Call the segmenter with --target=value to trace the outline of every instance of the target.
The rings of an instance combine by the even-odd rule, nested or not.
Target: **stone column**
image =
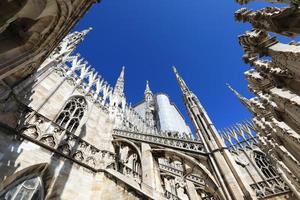
[[[202,200],[202,199],[198,194],[193,183],[191,181],[187,180],[186,181],[186,187],[189,198],[193,200]]]
[[[163,190],[161,186],[161,181],[159,175],[159,169],[157,164],[153,157],[150,145],[142,142],[141,146],[142,156],[141,160],[142,168],[142,182],[141,187],[144,192],[154,197],[154,199],[162,199]]]

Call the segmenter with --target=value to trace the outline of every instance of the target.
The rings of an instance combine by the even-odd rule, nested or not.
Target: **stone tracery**
[[[69,131],[73,133],[75,132],[78,127],[86,109],[86,103],[84,98],[80,97],[71,97],[67,102],[63,109],[56,120],[57,124],[65,128]]]

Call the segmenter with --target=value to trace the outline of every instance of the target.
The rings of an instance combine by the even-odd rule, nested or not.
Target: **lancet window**
[[[262,173],[263,173],[266,178],[271,178],[277,176],[277,174],[275,170],[272,166],[269,161],[263,153],[258,152],[254,152],[254,157],[256,164],[260,169]]]
[[[61,112],[58,117],[56,121],[59,125],[65,128],[69,131],[73,133],[75,132],[78,127],[86,109],[86,102],[84,98],[82,97],[73,97],[69,99]]]
[[[7,190],[6,189],[2,195],[0,192],[0,199],[9,200],[31,200],[44,199],[44,194],[42,181],[40,177],[31,177],[33,178],[28,178],[24,180],[19,183],[15,184],[13,183]]]

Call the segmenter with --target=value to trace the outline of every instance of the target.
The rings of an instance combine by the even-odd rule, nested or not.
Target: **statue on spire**
[[[117,80],[114,90],[114,95],[116,96],[123,97],[124,95],[124,76],[125,66],[122,66],[122,69],[120,74]]]
[[[150,89],[148,79],[146,82],[146,86],[144,94],[144,97],[146,102],[149,101],[153,100],[153,95],[151,90]]]
[[[176,76],[176,78],[181,90],[184,94],[188,92],[190,92],[190,91],[185,82],[179,74],[175,66],[173,66],[173,70]]]
[[[112,94],[110,98],[110,103],[109,110],[111,118],[115,120],[116,127],[117,126],[121,124],[123,120],[126,107],[126,99],[124,93],[124,75],[125,67],[123,66],[120,74],[118,78]]]
[[[123,110],[125,107],[126,101],[124,93],[124,75],[125,67],[123,66],[120,74],[118,78],[115,86],[114,89],[111,102],[111,106],[121,106]]]
[[[145,119],[148,126],[153,127],[155,126],[155,122],[154,115],[155,105],[152,92],[150,89],[148,79],[146,82],[146,86],[144,94],[145,102],[146,102],[145,113]]]

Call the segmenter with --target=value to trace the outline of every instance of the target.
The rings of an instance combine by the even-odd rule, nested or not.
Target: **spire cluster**
[[[53,61],[62,62],[66,61],[76,48],[79,43],[83,41],[85,37],[92,29],[91,27],[88,28],[81,31],[76,31],[69,34],[63,39],[55,50],[54,50],[43,64],[44,65],[45,65]]]

